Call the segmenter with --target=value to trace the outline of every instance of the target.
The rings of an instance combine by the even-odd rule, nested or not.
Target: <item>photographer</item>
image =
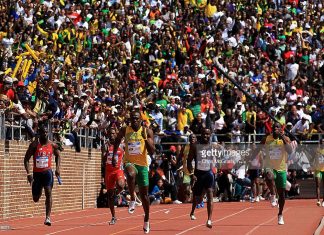
[[[153,188],[149,195],[151,205],[156,205],[160,204],[163,198],[164,198],[163,181],[162,179],[159,179],[157,183]]]

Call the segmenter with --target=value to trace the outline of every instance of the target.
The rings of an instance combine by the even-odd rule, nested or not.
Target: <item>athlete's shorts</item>
[[[249,172],[249,179],[252,181],[257,178],[258,178],[260,174],[260,170],[258,169],[250,169]]]
[[[287,172],[285,171],[281,171],[273,170],[275,184],[277,188],[281,188],[285,189],[286,188],[287,176]]]
[[[194,173],[197,178],[197,181],[196,181],[192,190],[194,196],[201,196],[205,189],[213,188],[214,184],[214,176],[212,172],[213,171],[205,171],[195,170],[195,173]]]
[[[110,171],[105,173],[105,181],[106,189],[109,190],[114,189],[118,180],[120,179],[124,179],[124,174],[123,170],[117,169],[118,170]]]
[[[320,179],[324,179],[324,171],[315,171],[315,177],[316,177]]]
[[[43,172],[33,172],[33,176],[32,191],[33,196],[37,197],[37,196],[41,195],[43,187],[48,187],[53,188],[54,178],[53,173],[54,172],[50,169]]]
[[[191,179],[190,175],[184,174],[183,177],[183,184],[190,184],[191,180]]]
[[[139,187],[149,186],[148,167],[146,166],[141,166],[131,163],[125,163],[125,165],[124,169],[128,168],[127,167],[131,166],[135,169],[136,175],[136,181]]]

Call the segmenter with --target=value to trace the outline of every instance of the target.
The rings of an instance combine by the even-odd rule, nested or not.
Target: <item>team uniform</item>
[[[195,160],[195,167],[194,174],[197,178],[197,180],[194,185],[193,190],[193,194],[194,196],[198,196],[202,195],[203,191],[213,187],[214,185],[214,177],[212,169],[214,168],[215,159],[212,157],[201,156],[201,150],[196,157]]]
[[[322,148],[318,149],[317,149],[316,153],[315,164],[315,177],[319,178],[323,180],[324,178],[324,149]]]
[[[135,168],[136,174],[136,181],[139,187],[143,186],[147,186],[149,185],[149,181],[148,172],[149,162],[147,156],[148,155],[147,150],[145,146],[145,140],[142,136],[142,127],[137,131],[135,131],[129,126],[126,127],[125,140],[125,154],[124,158],[125,168],[130,165],[131,165]]]
[[[52,165],[53,147],[51,143],[45,144],[47,145],[42,145],[38,143],[36,151],[33,156],[33,178],[34,180],[32,186],[32,194],[36,196],[37,195],[41,194],[42,188],[45,187],[49,187],[53,188],[54,177],[53,176]]]
[[[105,176],[105,180],[106,188],[107,190],[114,189],[117,181],[121,178],[124,179],[124,173],[122,168],[123,150],[120,148],[119,147],[115,156],[116,162],[116,167],[112,166],[113,149],[114,148],[112,144],[108,149],[106,156]]]
[[[265,165],[266,167],[265,171],[272,171],[274,175],[275,184],[277,188],[286,188],[287,176],[287,165],[288,155],[285,149],[285,148],[283,140],[279,139],[274,139],[272,135],[268,135],[265,142],[266,147],[265,151],[266,151]]]

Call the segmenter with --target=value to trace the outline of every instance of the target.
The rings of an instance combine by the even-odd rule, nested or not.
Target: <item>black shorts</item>
[[[54,180],[53,171],[51,170],[46,170],[48,171],[40,172],[33,172],[33,178],[34,180],[32,186],[32,192],[33,196],[37,196],[41,195],[43,187],[49,187],[53,188],[53,184]]]
[[[257,178],[258,178],[261,172],[259,169],[250,169],[249,172],[249,179],[252,181]]]
[[[210,188],[213,188],[214,184],[214,176],[212,172],[213,171],[205,171],[195,170],[195,175],[197,178],[197,180],[194,185],[193,190],[193,195],[196,196],[201,196],[205,189],[206,190]]]

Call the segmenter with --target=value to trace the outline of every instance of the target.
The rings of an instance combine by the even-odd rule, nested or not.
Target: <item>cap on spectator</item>
[[[293,86],[292,85],[291,90],[296,90],[296,88],[297,87]]]
[[[75,99],[79,99],[79,96],[75,95],[72,97]]]
[[[237,106],[242,106],[242,104],[243,103],[239,102],[238,101]]]
[[[65,86],[66,85],[62,82],[58,82],[60,83],[58,84],[59,88],[64,88]]]
[[[13,77],[12,80],[13,83],[16,82],[20,81],[15,77]]]
[[[24,82],[20,81],[19,81],[17,86],[20,87],[24,87]]]
[[[298,105],[296,106],[302,106],[302,103],[300,102],[296,104]]]
[[[285,125],[289,126],[293,126],[294,125],[290,122],[289,122]]]
[[[59,83],[60,82],[59,79],[54,79],[54,83]]]
[[[316,110],[316,105],[313,104],[311,107],[311,108],[315,108]]]
[[[100,88],[99,92],[106,92],[106,89],[104,88]]]
[[[89,96],[85,93],[81,93],[80,97],[86,97]]]

